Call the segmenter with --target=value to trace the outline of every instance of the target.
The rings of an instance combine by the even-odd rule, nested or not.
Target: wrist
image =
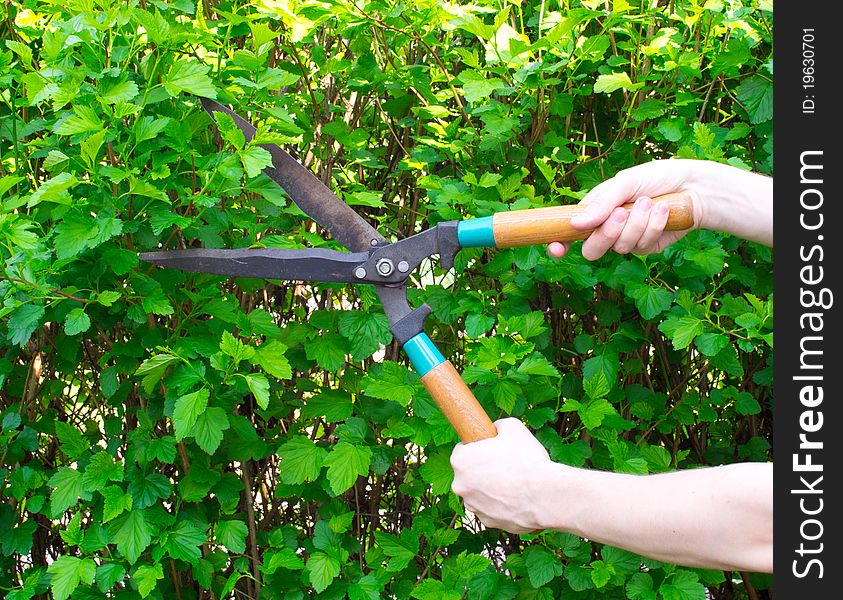
[[[695,227],[728,233],[746,239],[768,245],[772,245],[772,178],[724,164],[707,161],[690,161],[692,172],[688,178],[694,204]]]
[[[546,467],[542,475],[543,493],[536,498],[536,517],[539,528],[563,531],[583,536],[588,529],[588,517],[590,509],[598,499],[599,487],[596,481],[600,477],[600,472],[568,466],[564,464],[550,462]]]

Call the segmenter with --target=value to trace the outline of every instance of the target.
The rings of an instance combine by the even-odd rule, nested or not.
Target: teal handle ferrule
[[[457,228],[458,241],[463,248],[484,247],[495,247],[495,243],[493,227],[493,216],[479,218],[460,221]]]
[[[445,358],[439,351],[427,335],[426,333],[420,333],[410,339],[403,345],[403,349],[410,359],[413,366],[418,373],[422,377],[435,367],[444,362]]]

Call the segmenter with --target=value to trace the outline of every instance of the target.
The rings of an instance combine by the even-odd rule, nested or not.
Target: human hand
[[[581,202],[588,207],[581,214],[571,219],[571,225],[579,229],[596,229],[583,243],[582,253],[585,258],[595,261],[612,248],[619,253],[651,254],[659,252],[685,235],[688,230],[676,231],[665,231],[670,209],[666,204],[653,202],[652,198],[672,192],[684,192],[691,195],[694,206],[694,223],[699,227],[702,208],[699,201],[699,171],[708,168],[704,161],[682,160],[660,160],[639,165],[623,171],[592,189]],[[557,258],[564,256],[572,243],[552,242],[548,247],[548,254]],[[633,208],[628,210],[620,206],[629,202],[634,202]]]
[[[527,533],[546,528],[545,522],[545,507],[551,494],[547,486],[555,465],[542,445],[517,418],[507,418],[494,422],[498,433],[496,437],[467,444],[457,444],[451,456],[451,463],[455,474],[451,489],[464,499],[465,508],[477,515],[485,526],[504,530],[513,533]]]

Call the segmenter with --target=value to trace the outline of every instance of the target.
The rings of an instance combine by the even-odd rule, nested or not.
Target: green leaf
[[[102,305],[108,307],[112,306],[121,296],[121,293],[116,291],[106,290],[101,292],[97,296],[97,302]]]
[[[496,405],[507,414],[511,414],[516,404],[518,398],[523,395],[522,388],[513,382],[507,379],[499,379],[491,386],[491,391]]]
[[[630,600],[657,600],[652,577],[649,573],[636,573],[627,581],[625,589],[627,596]]]
[[[496,319],[490,315],[478,314],[471,314],[466,317],[465,324],[466,332],[470,338],[476,338],[481,336],[494,326]]]
[[[333,423],[346,420],[352,415],[354,407],[352,401],[351,395],[347,392],[341,389],[326,389],[308,399],[306,404],[302,409],[302,416],[310,418],[320,416],[325,418],[326,422]]]
[[[74,426],[62,421],[55,421],[54,424],[56,435],[61,445],[62,452],[69,458],[73,459],[77,458],[90,448],[90,443],[85,440],[81,432]]]
[[[629,74],[625,72],[605,74],[599,75],[594,86],[595,93],[610,93],[619,89],[623,89],[629,91],[637,89],[641,87],[644,83],[633,83],[630,79]]]
[[[652,319],[670,308],[674,294],[662,288],[655,288],[642,283],[633,282],[626,285],[625,289],[625,293],[635,301],[636,306],[644,319]]]
[[[393,400],[406,407],[415,396],[417,392],[415,381],[417,380],[405,366],[391,361],[385,361],[380,367],[372,369],[363,379],[361,384],[366,394],[372,397],[387,400]]]
[[[80,498],[90,501],[91,495],[83,489],[82,474],[78,471],[74,469],[66,467],[60,467],[54,475],[49,479],[48,484],[53,490],[50,496],[50,514],[52,518],[57,519],[69,508],[77,504]]]
[[[658,130],[667,141],[676,142],[682,139],[685,123],[682,119],[668,119],[666,118],[659,121]]]
[[[122,462],[116,462],[106,451],[99,451],[93,456],[85,470],[82,480],[82,484],[85,491],[92,492],[96,491],[102,488],[110,481],[122,481],[124,475]]]
[[[96,573],[96,564],[89,558],[79,558],[71,556],[60,556],[48,566],[47,571],[50,575],[50,585],[55,600],[66,600],[81,583],[92,584]]]
[[[631,112],[632,117],[637,121],[642,121],[658,117],[664,114],[667,110],[668,106],[665,101],[654,98],[648,98],[643,101],[635,108]]]
[[[215,526],[215,538],[217,542],[236,554],[240,554],[244,553],[246,548],[245,539],[248,533],[248,528],[244,522],[236,520],[229,520],[225,521],[219,521]]]
[[[687,248],[683,253],[686,258],[701,268],[705,274],[711,277],[721,272],[725,265],[727,254],[725,250],[718,246],[711,246],[704,248]]]
[[[341,568],[341,564],[338,559],[323,552],[315,552],[311,556],[306,565],[306,570],[309,576],[310,582],[316,592],[320,593],[325,590],[332,581],[339,575]]]
[[[727,345],[720,350],[717,354],[710,358],[711,364],[716,368],[736,377],[743,377],[744,373],[743,365],[739,357],[737,349],[731,345]]]
[[[64,328],[67,335],[72,336],[86,331],[90,328],[91,322],[88,316],[82,308],[75,308],[69,312],[65,320]]]
[[[351,487],[359,476],[367,476],[372,455],[372,451],[369,447],[353,445],[347,442],[340,442],[333,449],[324,461],[324,465],[328,467],[327,476],[333,495],[339,495]]]
[[[65,543],[70,546],[76,546],[80,545],[84,537],[84,533],[81,529],[81,512],[77,512],[63,531],[60,531],[60,536]]]
[[[144,599],[155,589],[158,581],[164,578],[162,563],[156,563],[152,565],[140,565],[132,576],[133,581],[137,584],[138,591]]]
[[[267,574],[272,574],[279,568],[283,568],[293,570],[302,570],[305,566],[304,562],[300,556],[291,548],[283,548],[276,552],[271,551],[264,554],[264,565],[262,570]]]
[[[735,408],[740,415],[749,415],[761,413],[761,407],[757,400],[749,393],[741,391],[737,396],[735,403]]]
[[[427,459],[421,466],[419,470],[424,480],[431,485],[431,491],[433,495],[439,495],[447,493],[450,489],[454,477],[454,473],[450,463],[450,451],[438,451]]]
[[[116,275],[125,275],[134,269],[138,263],[138,254],[122,248],[111,248],[102,255],[104,260]]]
[[[698,576],[693,572],[682,570],[677,570],[660,586],[658,590],[660,597],[664,600],[705,600],[706,596],[706,589],[699,581]]]
[[[373,574],[369,574],[362,577],[356,582],[349,585],[347,593],[349,600],[378,600],[381,596],[381,585]]]
[[[767,78],[755,75],[743,81],[736,91],[737,98],[746,109],[751,123],[754,124],[762,123],[771,119],[773,115],[773,85]]]
[[[134,82],[127,80],[114,82],[105,85],[99,97],[111,105],[121,101],[127,102],[136,97],[139,93],[139,88]]]
[[[289,361],[284,355],[287,350],[287,346],[278,341],[272,340],[265,343],[255,348],[255,353],[252,362],[258,365],[271,376],[277,379],[290,379],[292,376],[292,370]]]
[[[111,539],[116,544],[117,548],[130,564],[134,564],[144,550],[148,547],[152,540],[150,528],[146,521],[143,510],[131,510],[112,525],[111,530]]]
[[[489,96],[497,90],[503,88],[506,84],[500,79],[493,77],[488,79],[484,73],[474,70],[467,70],[460,73],[460,78],[463,83],[463,92],[467,102],[474,103]]]
[[[209,407],[198,415],[188,435],[192,435],[199,447],[209,455],[213,455],[218,448],[224,436],[224,432],[230,428],[228,416],[222,408],[216,407]]]
[[[308,481],[315,481],[318,477],[322,467],[328,454],[326,450],[316,445],[309,439],[303,436],[296,436],[291,438],[279,448],[278,454],[281,461],[280,475],[285,484],[298,484]]]
[[[71,199],[67,191],[79,182],[71,173],[61,173],[44,182],[40,186],[34,193],[30,195],[27,204],[28,207],[33,207],[42,202],[52,202],[57,204],[66,205],[71,204]]]
[[[611,390],[611,387],[603,371],[596,371],[588,378],[583,381],[583,389],[587,397],[595,399],[605,398]]]
[[[411,531],[404,530],[400,536],[396,536],[388,533],[379,531],[375,532],[375,543],[383,552],[390,559],[387,565],[387,571],[396,572],[404,569],[415,557],[419,551],[419,541],[418,536]]]
[[[593,429],[601,425],[605,417],[618,414],[615,409],[607,400],[600,398],[595,398],[584,403],[574,400],[566,400],[561,409],[564,412],[576,410],[585,427],[589,429]]]
[[[602,588],[609,582],[615,573],[613,567],[600,560],[596,560],[591,563],[591,577],[596,588]]]
[[[349,340],[351,352],[354,360],[358,361],[368,358],[383,346],[389,344],[392,338],[388,320],[384,313],[372,313],[365,311],[344,311],[338,321],[340,333]]]
[[[556,377],[560,377],[559,373],[553,365],[543,355],[538,352],[534,352],[523,359],[517,369],[518,373],[527,375]]]
[[[272,166],[272,157],[268,151],[261,147],[256,145],[250,145],[239,153],[240,159],[244,169],[248,177],[255,177],[262,173],[265,168]]]
[[[694,340],[695,347],[705,356],[712,356],[718,353],[729,344],[729,338],[721,333],[709,333],[699,334]]]
[[[98,131],[104,126],[92,107],[81,105],[73,105],[73,115],[68,114],[65,118],[60,119],[53,127],[53,132],[60,135],[72,135],[89,132]]]
[[[200,415],[205,412],[209,399],[210,393],[208,388],[204,387],[196,391],[179,397],[175,403],[172,417],[175,429],[177,441],[191,434],[195,423]]]
[[[610,388],[616,385],[620,365],[620,361],[618,355],[612,352],[606,352],[587,359],[583,365],[583,379],[588,380],[596,376],[598,372],[603,373]]]
[[[57,233],[54,244],[55,244],[56,256],[60,259],[66,259],[77,255],[89,246],[92,239],[96,237],[99,231],[96,219],[92,216],[70,211],[55,229]]]
[[[135,375],[143,375],[142,386],[147,393],[151,392],[154,387],[162,377],[166,370],[167,366],[179,360],[175,355],[161,353],[154,355],[143,361],[135,372]]]
[[[223,112],[213,112],[217,127],[223,139],[231,145],[237,150],[241,150],[245,147],[246,141],[244,133],[239,128],[231,116]]]
[[[162,82],[167,92],[172,96],[176,96],[183,91],[193,95],[216,99],[216,91],[210,78],[207,74],[209,67],[192,60],[181,60],[173,63],[168,72],[164,77]]]
[[[336,334],[324,334],[308,342],[306,346],[306,354],[308,359],[315,360],[319,366],[327,371],[337,371],[345,362],[345,356],[348,350],[348,345],[346,339]]]
[[[95,578],[97,586],[101,592],[106,593],[112,589],[114,585],[125,577],[126,572],[123,566],[117,563],[105,563],[97,566]]]
[[[28,342],[33,332],[38,328],[45,313],[45,307],[33,304],[23,304],[13,311],[12,315],[9,319],[7,325],[10,336],[9,341],[13,344],[22,347]]]
[[[133,500],[131,495],[124,492],[122,488],[113,485],[107,486],[98,491],[104,496],[103,523],[110,521],[124,512],[132,510]]]
[[[269,382],[266,377],[260,374],[246,374],[244,377],[250,390],[254,396],[257,403],[262,409],[266,410],[269,404]]]
[[[251,346],[247,345],[233,335],[228,331],[224,331],[221,336],[220,349],[223,353],[231,357],[235,365],[244,360],[249,360],[253,358],[255,354],[255,349]]]
[[[463,596],[458,592],[446,588],[442,581],[430,578],[428,578],[413,587],[410,597],[420,600],[460,600]]]
[[[166,542],[164,545],[168,554],[172,557],[193,564],[203,556],[200,547],[207,542],[207,537],[202,529],[190,520],[179,521],[175,528],[166,533]]]
[[[137,468],[132,468],[127,475],[127,480],[129,481],[128,490],[132,497],[133,507],[137,509],[152,506],[160,498],[165,498],[169,496],[171,492],[171,485],[167,477],[158,472],[145,472]]]
[[[523,553],[526,565],[528,577],[533,588],[540,588],[563,573],[563,565],[555,554],[546,548],[541,546],[530,546]]]
[[[686,316],[670,316],[659,325],[659,330],[663,332],[668,338],[672,340],[674,349],[684,349],[693,341],[696,336],[703,332],[703,323],[696,317],[688,315]]]

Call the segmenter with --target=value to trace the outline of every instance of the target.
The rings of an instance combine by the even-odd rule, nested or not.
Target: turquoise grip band
[[[460,244],[463,248],[481,247],[495,247],[495,243],[493,227],[493,216],[479,218],[460,221],[457,228],[458,240]]]
[[[425,333],[420,333],[410,339],[403,345],[403,349],[410,359],[413,366],[418,373],[422,377],[432,369],[445,361],[444,357]]]

